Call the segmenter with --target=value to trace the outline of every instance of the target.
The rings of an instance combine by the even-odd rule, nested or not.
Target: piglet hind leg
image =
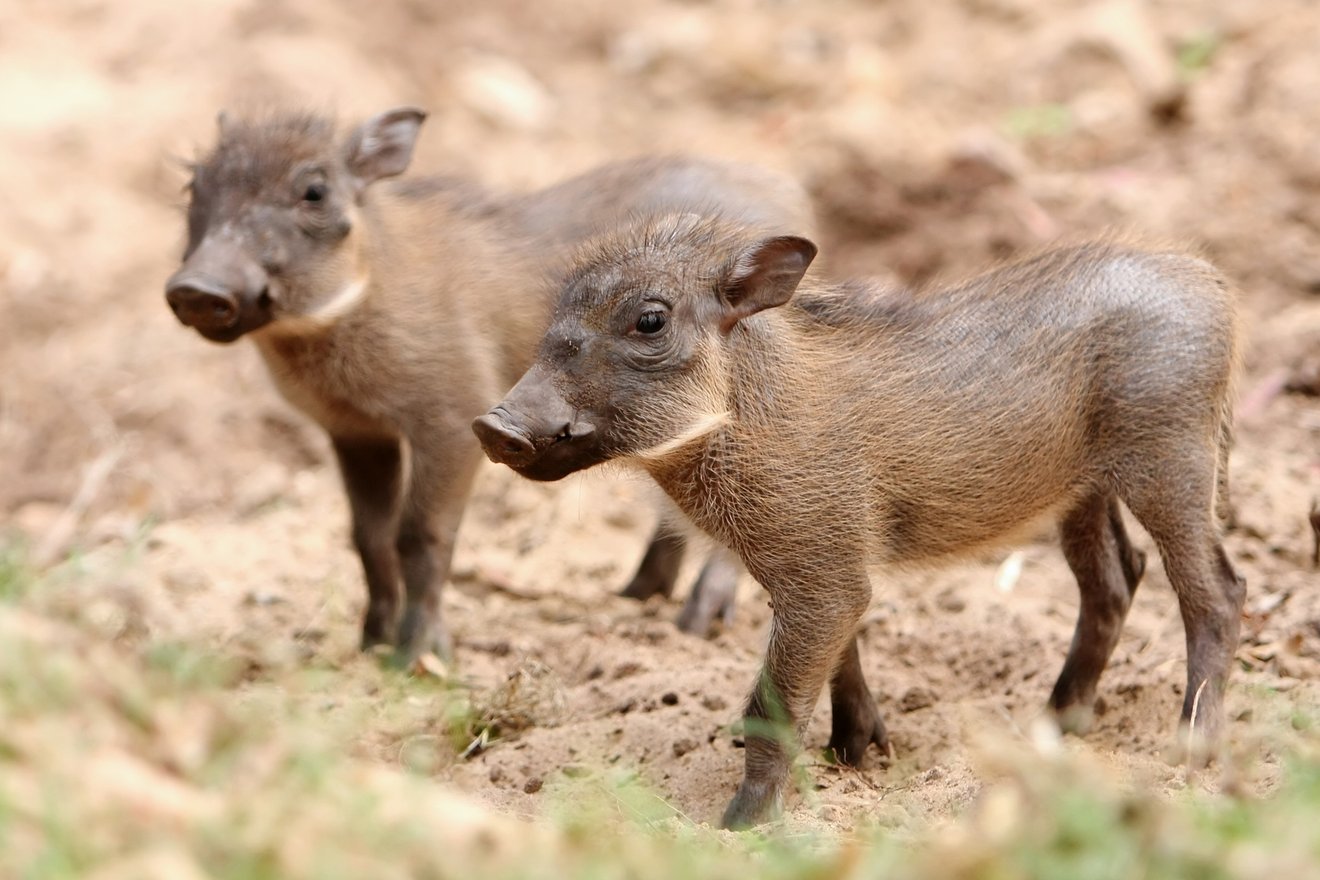
[[[403,566],[406,602],[399,628],[399,636],[391,663],[401,669],[409,669],[425,653],[432,652],[446,660],[453,659],[452,639],[442,618],[441,603],[441,588],[448,570],[453,550],[452,536],[446,540],[446,527],[419,512],[409,512],[405,516],[399,532],[398,547]]]
[[[772,577],[757,576],[772,594],[775,609],[765,663],[745,714],[745,771],[743,781],[722,817],[722,828],[748,828],[780,813],[792,763],[817,698],[855,632],[857,624],[870,599],[870,587],[863,573],[839,587]]]
[[[1145,554],[1132,546],[1125,531],[1118,499],[1108,492],[1097,492],[1086,497],[1063,518],[1060,528],[1064,555],[1077,581],[1080,593],[1079,617],[1067,658],[1048,702],[1064,731],[1080,733],[1090,727],[1098,681],[1117,643],[1135,591],[1145,570]]]
[[[337,437],[332,440],[351,510],[353,543],[361,561],[368,593],[362,628],[361,646],[364,651],[381,644],[392,644],[395,639],[399,613],[400,582],[400,563],[396,547],[396,537],[398,532],[402,469],[400,443],[392,439],[354,439]]]
[[[624,597],[644,601],[652,596],[659,595],[667,598],[672,595],[678,574],[685,552],[685,540],[682,535],[675,532],[661,522],[653,535],[641,562],[633,577],[619,594]]]
[[[710,634],[717,619],[727,626],[733,619],[738,582],[742,571],[741,562],[733,552],[718,546],[711,553],[698,577],[686,602],[675,623],[681,631],[694,635],[705,636]]]
[[[851,767],[860,767],[869,746],[874,744],[886,757],[892,757],[892,748],[877,705],[867,685],[862,669],[857,641],[855,636],[844,652],[830,682],[831,712],[831,735],[828,748],[838,762]]]
[[[1198,467],[1197,450],[1170,448],[1166,459],[1144,462],[1135,479],[1128,480],[1125,500],[1134,514],[1154,538],[1178,601],[1185,632],[1187,652],[1187,685],[1181,713],[1180,733],[1192,764],[1201,764],[1216,755],[1223,733],[1223,696],[1239,638],[1241,613],[1246,594],[1245,580],[1235,572],[1224,551],[1213,512],[1215,477],[1212,466]]]
[[[447,660],[453,660],[452,639],[442,618],[441,591],[449,573],[457,534],[466,502],[477,470],[479,451],[474,442],[471,449],[415,450],[411,488],[399,529],[398,548],[403,570],[405,601],[393,663],[400,668],[410,668],[423,653],[432,652]]]

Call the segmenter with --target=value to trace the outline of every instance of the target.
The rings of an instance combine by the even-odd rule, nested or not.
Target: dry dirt
[[[405,102],[432,110],[414,169],[468,174],[494,187],[534,187],[611,157],[672,148],[752,160],[797,173],[818,199],[830,272],[896,275],[910,282],[957,274],[1050,240],[1116,229],[1198,247],[1240,283],[1250,343],[1232,471],[1238,521],[1227,546],[1251,586],[1234,692],[1235,748],[1256,787],[1271,785],[1274,757],[1252,731],[1317,709],[1320,609],[1306,509],[1320,490],[1320,401],[1281,389],[1320,357],[1320,89],[1320,16],[1307,0],[1228,4],[1205,0],[1096,4],[990,0],[951,2],[613,2],[218,0],[208,3],[3,0],[0,21],[0,512],[39,563],[73,554],[80,579],[71,610],[125,645],[175,640],[241,656],[266,685],[309,665],[326,668],[326,712],[373,661],[354,650],[363,589],[347,540],[346,512],[325,440],[276,397],[250,345],[213,346],[175,324],[161,293],[182,241],[180,158],[208,143],[216,110],[289,100],[335,109],[346,119]],[[769,609],[755,584],[743,584],[735,625],[708,641],[673,628],[677,603],[640,606],[611,596],[634,566],[651,523],[645,484],[618,474],[585,474],[547,488],[490,468],[469,511],[444,609],[458,640],[458,675],[483,700],[513,674],[535,685],[534,726],[468,760],[439,761],[436,778],[518,815],[540,810],[537,781],[609,765],[633,766],[679,810],[699,820],[715,818],[741,774],[741,755],[729,731],[757,666]],[[978,742],[1022,735],[1042,706],[1070,639],[1076,594],[1057,549],[1044,540],[1028,546],[1012,589],[995,585],[1005,555],[935,573],[875,573],[875,597],[861,634],[863,663],[895,740],[896,761],[859,772],[809,766],[815,790],[793,808],[792,820],[846,826],[865,816],[889,824],[949,816],[979,789]],[[1184,686],[1181,626],[1163,571],[1152,565],[1102,688],[1105,710],[1078,747],[1092,751],[1126,780],[1176,787],[1182,775],[1164,760]],[[356,748],[369,759],[392,763],[434,746],[438,708],[420,705],[414,730],[382,732],[364,723]],[[823,747],[829,719],[822,703],[808,741]]]

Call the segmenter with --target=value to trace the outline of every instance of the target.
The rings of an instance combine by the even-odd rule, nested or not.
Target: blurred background
[[[0,509],[6,565],[39,574],[42,586],[15,599],[25,612],[132,658],[167,643],[199,646],[244,661],[232,688],[301,688],[300,669],[331,670],[342,705],[357,706],[343,739],[352,754],[387,765],[442,718],[429,698],[375,721],[367,707],[382,673],[355,658],[362,589],[347,541],[347,514],[325,440],[275,395],[251,345],[214,346],[176,324],[161,289],[182,251],[183,161],[210,145],[217,111],[284,105],[324,109],[347,123],[398,104],[429,110],[411,173],[461,174],[496,189],[532,189],[616,157],[675,150],[752,161],[791,172],[809,188],[821,217],[822,266],[833,275],[891,275],[914,285],[952,277],[1064,238],[1116,231],[1201,251],[1240,285],[1249,343],[1232,474],[1238,520],[1228,546],[1250,583],[1236,715],[1270,717],[1247,697],[1262,690],[1313,703],[1320,662],[1320,613],[1307,511],[1320,490],[1320,92],[1320,17],[1310,0],[1113,2],[788,0],[446,0],[239,0],[0,1]],[[740,773],[741,753],[716,731],[735,716],[756,664],[766,613],[763,596],[745,584],[737,623],[711,642],[680,635],[669,624],[677,605],[636,606],[605,597],[627,579],[651,522],[638,481],[593,473],[547,488],[490,469],[469,512],[446,604],[466,682],[479,693],[521,674],[549,685],[515,747],[466,760],[431,754],[423,770],[508,810],[532,812],[544,768],[643,756],[652,785],[699,819],[714,816]],[[962,744],[968,725],[1011,728],[1042,705],[1071,633],[1076,593],[1053,544],[1033,544],[1005,587],[1001,556],[944,573],[881,576],[863,634],[865,664],[889,720],[901,767],[863,777],[823,776],[818,797],[843,817],[874,808],[880,789],[906,814],[940,817],[970,800],[980,783]],[[1177,774],[1161,761],[1183,688],[1181,627],[1162,572],[1151,570],[1103,690],[1109,703],[1089,746],[1166,782]],[[823,744],[829,721],[817,717],[813,737]]]

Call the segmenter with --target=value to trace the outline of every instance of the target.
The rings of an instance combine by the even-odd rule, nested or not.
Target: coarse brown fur
[[[746,713],[751,721],[782,718],[799,738],[823,685],[830,680],[834,720],[830,745],[845,762],[856,763],[871,742],[887,748],[886,732],[862,677],[853,633],[871,597],[868,566],[931,565],[1011,540],[1044,519],[1059,523],[1065,556],[1080,585],[1081,607],[1075,637],[1049,703],[1067,726],[1083,725],[1146,561],[1124,532],[1121,501],[1152,534],[1180,603],[1189,651],[1183,721],[1206,748],[1221,734],[1223,692],[1236,644],[1245,588],[1223,552],[1214,508],[1223,502],[1238,340],[1234,293],[1216,269],[1196,258],[1104,241],[1049,251],[950,287],[913,292],[803,278],[816,248],[801,237],[752,237],[737,225],[689,215],[667,218],[597,242],[579,258],[533,368],[477,428],[489,455],[536,479],[553,479],[606,460],[629,460],[650,474],[696,524],[733,548],[771,595],[774,611],[765,666]],[[748,730],[745,779],[723,820],[734,827],[761,820],[778,807],[792,755],[782,739]],[[548,441],[543,427],[563,423]]]
[[[369,591],[362,645],[394,644],[404,665],[429,648],[447,652],[450,644],[440,617],[440,590],[449,569],[456,533],[481,455],[467,425],[513,384],[530,363],[549,317],[571,245],[623,222],[669,210],[732,211],[757,228],[783,229],[811,221],[807,200],[796,184],[759,169],[679,157],[654,157],[616,163],[526,196],[496,196],[469,182],[442,178],[387,179],[406,170],[424,113],[404,108],[377,116],[340,138],[332,121],[315,115],[282,113],[240,121],[221,120],[219,144],[195,166],[188,217],[189,237],[183,265],[167,285],[167,297],[181,320],[217,342],[252,335],[282,395],[324,427],[333,442],[351,506],[354,542],[361,558]],[[664,529],[654,539],[660,555],[643,566],[629,589],[636,597],[671,590],[682,542]],[[716,585],[716,592],[731,593],[737,569]],[[726,572],[729,564],[717,555],[715,572]]]

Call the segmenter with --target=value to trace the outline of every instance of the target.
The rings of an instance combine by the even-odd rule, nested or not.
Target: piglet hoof
[[[381,645],[394,645],[394,623],[397,612],[397,607],[392,605],[369,605],[364,616],[360,647],[363,652],[369,652]]]
[[[755,782],[745,778],[737,793],[725,811],[720,824],[721,828],[732,830],[743,830],[776,818],[782,813],[782,800],[780,786],[765,782]]]
[[[405,615],[401,624],[398,644],[390,660],[392,666],[405,670],[412,670],[423,655],[431,651],[446,663],[453,663],[453,643],[447,629],[441,621],[410,609]]]
[[[364,626],[361,638],[360,646],[361,652],[368,653],[381,646],[389,646],[392,641],[385,633],[375,627]]]
[[[836,709],[832,727],[832,733],[827,748],[837,763],[854,768],[861,766],[868,747],[874,744],[886,758],[892,760],[894,753],[884,724],[875,705],[868,701],[869,705],[853,713],[854,717],[847,717]]]
[[[1074,702],[1069,705],[1053,709],[1051,713],[1061,733],[1079,736],[1084,736],[1094,728],[1095,712],[1092,702]]]
[[[735,605],[733,591],[723,596],[712,595],[710,592],[704,593],[694,590],[676,620],[676,626],[683,632],[700,637],[708,637],[714,633],[716,619],[727,628],[733,621]]]
[[[672,593],[674,586],[672,577],[642,568],[618,595],[643,602],[656,594],[668,598]]]
[[[1202,724],[1194,726],[1185,721],[1180,722],[1175,752],[1167,757],[1171,764],[1183,764],[1191,771],[1203,769],[1219,757],[1221,742],[1217,725],[1208,722],[1202,717]]]

